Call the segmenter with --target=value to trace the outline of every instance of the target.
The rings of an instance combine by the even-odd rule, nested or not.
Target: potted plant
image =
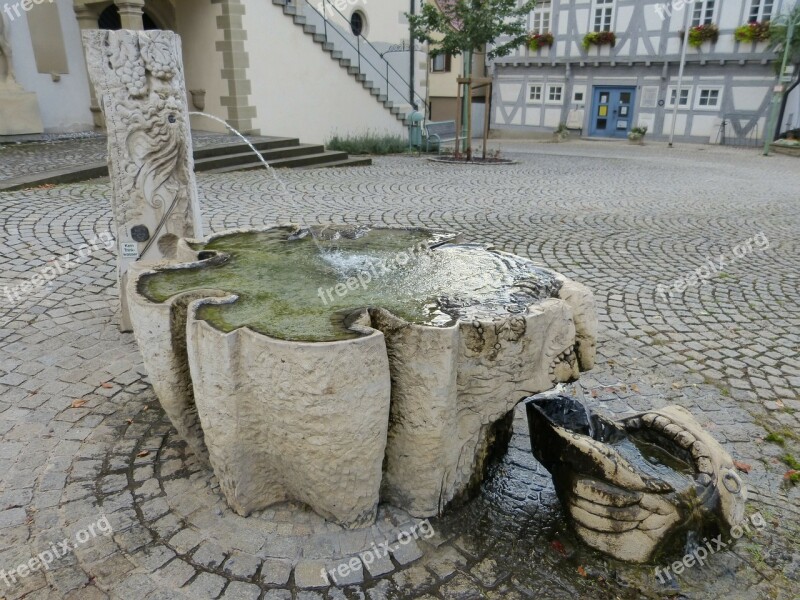
[[[535,52],[546,46],[549,47],[554,43],[554,35],[550,32],[541,33],[537,32],[530,32],[528,39],[528,46],[531,51]]]
[[[764,42],[770,40],[770,23],[767,19],[767,21],[748,23],[739,27],[735,31],[735,39],[739,42]]]
[[[616,33],[609,31],[602,31],[598,32],[593,32],[587,33],[584,37],[582,45],[585,50],[588,50],[592,45],[599,46],[608,45],[613,47],[616,43]]]
[[[643,140],[648,130],[648,126],[638,126],[632,128],[628,135],[629,142],[633,144],[644,145]]]
[[[691,27],[689,31],[689,45],[695,48],[701,47],[704,42],[708,41],[715,44],[719,38],[719,30],[718,26],[712,23],[710,23]],[[681,31],[681,38],[685,34]]]
[[[569,137],[569,131],[565,122],[561,122],[558,127],[553,133],[553,142],[559,142],[566,141]]]

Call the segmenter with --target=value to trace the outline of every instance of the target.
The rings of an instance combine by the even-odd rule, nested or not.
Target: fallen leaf
[[[640,391],[639,387],[635,384],[631,384],[630,387],[631,390],[636,393],[639,393]]]
[[[577,569],[577,572],[583,577],[587,577],[587,573],[583,567],[579,565]]]
[[[137,457],[145,457],[149,455],[151,453],[147,450],[141,450],[137,455]]]
[[[564,546],[561,542],[557,540],[552,540],[551,543],[552,548],[558,553],[562,555],[562,556],[566,556],[566,550]]]
[[[126,418],[126,422],[129,424],[133,424],[134,420],[132,418],[128,418],[127,420]]]
[[[800,474],[800,471],[796,470],[790,470],[785,473],[783,477],[785,480],[789,480],[792,476],[799,474]]]
[[[100,384],[101,386],[102,387],[106,389],[110,389],[114,387],[113,384],[112,384],[108,382],[104,382]]]
[[[749,473],[750,472],[752,468],[749,464],[736,460],[733,461],[733,462],[736,468],[741,471],[745,473]]]
[[[74,399],[71,404],[71,408],[79,408],[84,406],[88,401],[84,399]]]

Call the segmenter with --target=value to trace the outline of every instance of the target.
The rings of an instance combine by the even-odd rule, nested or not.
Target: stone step
[[[313,40],[318,43],[325,43],[327,39],[327,38],[324,33],[315,33],[313,36]]]
[[[345,152],[331,151],[325,151],[312,154],[267,161],[272,168],[298,168],[321,167],[337,162],[342,163],[349,160],[349,156]],[[209,173],[222,173],[241,170],[252,170],[264,167],[259,163],[250,163],[243,165],[224,167],[209,171]],[[364,164],[359,161],[358,164]]]
[[[363,166],[372,166],[372,159],[368,157],[351,157],[347,159],[324,163],[317,166],[302,167],[298,167],[298,169],[327,168]]]
[[[210,171],[231,166],[255,164],[263,166],[258,156],[251,151],[247,151],[234,154],[223,155],[200,159],[195,161],[195,172]],[[270,164],[275,161],[301,156],[317,154],[324,152],[324,146],[315,144],[300,144],[296,146],[260,151],[265,160]]]
[[[303,27],[303,31],[308,34],[315,34],[317,31],[316,26],[309,24],[305,24],[301,27]]]

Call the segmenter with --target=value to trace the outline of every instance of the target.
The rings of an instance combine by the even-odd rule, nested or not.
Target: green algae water
[[[346,328],[345,318],[359,308],[381,307],[411,323],[433,326],[447,326],[459,319],[524,312],[528,306],[557,294],[560,284],[552,272],[538,268],[528,260],[475,245],[449,243],[452,235],[417,229],[359,229],[331,226],[314,235],[297,235],[294,229],[286,227],[260,232],[245,232],[223,235],[195,248],[203,258],[220,255],[228,260],[214,260],[188,268],[166,268],[140,278],[138,291],[152,302],[163,302],[178,294],[199,289],[213,289],[239,296],[234,303],[203,305],[196,315],[224,333],[245,326],[274,338],[296,341],[335,341],[359,336]]]

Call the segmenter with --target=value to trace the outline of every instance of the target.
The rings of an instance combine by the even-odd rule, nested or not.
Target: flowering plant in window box
[[[590,32],[584,36],[582,44],[585,50],[588,50],[591,45],[600,46],[605,45],[614,46],[616,43],[616,33],[609,31],[602,31],[600,32]]]
[[[690,27],[688,44],[698,49],[704,42],[708,41],[715,44],[719,38],[719,30],[718,26],[712,23]],[[683,33],[680,34],[683,38]]]
[[[760,22],[753,22],[743,25],[735,30],[735,39],[739,42],[761,42],[768,41],[770,37],[770,22],[767,20]]]
[[[528,39],[528,46],[531,51],[538,51],[541,47],[550,46],[554,43],[554,35],[550,32],[543,33],[535,32],[530,32]]]

